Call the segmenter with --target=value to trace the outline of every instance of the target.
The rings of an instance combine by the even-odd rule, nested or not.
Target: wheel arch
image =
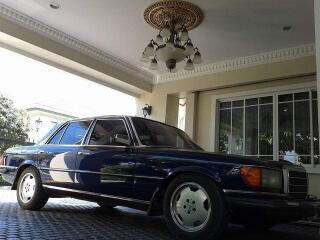
[[[206,177],[216,183],[218,188],[223,194],[223,192],[220,186],[221,179],[218,172],[214,172],[202,167],[197,167],[191,166],[193,167],[183,167],[175,170],[169,173],[168,177],[164,179],[160,186],[157,188],[152,197],[150,205],[148,209],[148,215],[153,216],[162,215],[163,210],[162,208],[164,195],[169,184],[177,177],[183,174],[191,174],[200,175]]]
[[[17,188],[17,186],[20,176],[25,169],[29,167],[34,167],[36,170],[37,168],[33,160],[28,160],[26,161],[25,161],[18,167],[16,175],[14,181],[12,185],[11,190],[16,190]]]

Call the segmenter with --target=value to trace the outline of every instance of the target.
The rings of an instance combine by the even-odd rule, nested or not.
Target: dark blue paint
[[[200,150],[193,151],[168,148],[145,147],[136,145],[128,147],[73,145],[57,145],[43,144],[34,146],[13,148],[6,151],[7,159],[6,166],[18,167],[16,171],[11,170],[3,175],[4,179],[13,184],[16,179],[17,171],[27,165],[33,165],[39,169],[43,184],[63,188],[71,189],[75,191],[83,191],[98,194],[102,194],[138,200],[145,202],[152,202],[156,196],[165,190],[169,179],[177,174],[189,172],[204,175],[216,183],[221,190],[233,190],[256,191],[247,187],[237,169],[243,165],[254,165],[272,168],[280,170],[285,163],[273,161],[262,161],[239,156],[211,153]],[[122,117],[131,131],[133,143],[137,143],[137,137],[133,135],[134,129],[131,125],[128,117]],[[89,129],[84,143],[88,142],[88,135],[92,129]]]

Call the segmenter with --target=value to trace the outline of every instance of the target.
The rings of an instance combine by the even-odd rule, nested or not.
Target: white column
[[[314,5],[315,23],[315,38],[316,56],[317,74],[317,83],[318,101],[318,122],[320,119],[320,105],[319,101],[320,97],[320,0],[314,0]]]
[[[185,126],[185,131],[192,139],[197,140],[195,139],[196,131],[196,126],[197,108],[197,93],[191,93],[186,96],[186,107]]]

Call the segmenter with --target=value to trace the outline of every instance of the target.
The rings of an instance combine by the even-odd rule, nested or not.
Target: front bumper
[[[242,217],[253,218],[257,217],[259,218],[274,219],[279,222],[283,222],[294,221],[315,216],[316,212],[315,206],[313,201],[309,200],[302,200],[292,199],[283,194],[279,194],[274,196],[270,195],[265,195],[261,194],[248,196],[247,194],[243,194],[231,195],[230,194],[225,197],[230,208],[232,214],[242,218]]]
[[[18,167],[17,169],[17,167],[9,166],[0,165],[0,174],[5,182],[10,183],[8,184],[13,184],[13,182],[14,182]]]

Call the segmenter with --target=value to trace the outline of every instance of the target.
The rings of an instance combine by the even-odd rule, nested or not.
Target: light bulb
[[[198,64],[202,63],[202,59],[201,55],[199,51],[195,51],[197,52],[194,54],[193,62],[194,64]]]
[[[184,69],[188,71],[190,71],[194,70],[194,66],[192,60],[190,59],[189,58]]]
[[[155,55],[154,54],[154,47],[152,43],[153,42],[150,42],[145,49],[144,54],[148,57]]]
[[[157,70],[158,68],[158,64],[156,59],[154,58],[153,58],[150,63],[149,69],[150,68],[152,70]]]
[[[191,56],[189,55],[193,54],[194,49],[193,51],[193,45],[191,41],[189,41],[186,46],[186,48],[185,52],[187,56]]]
[[[185,27],[180,33],[180,37],[181,41],[187,41],[189,38],[188,32]]]
[[[163,43],[163,38],[159,33],[156,37],[156,40],[157,44],[162,45]]]
[[[164,28],[161,30],[160,34],[163,38],[167,38],[171,35],[170,28],[168,24],[166,24]]]
[[[140,61],[145,62],[149,62],[149,60],[150,60],[148,56],[145,56],[147,55],[143,52],[140,58]]]

